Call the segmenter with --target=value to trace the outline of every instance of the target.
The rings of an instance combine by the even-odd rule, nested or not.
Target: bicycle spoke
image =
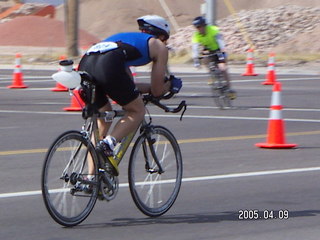
[[[58,137],[48,152],[42,174],[42,188],[43,196],[47,209],[54,220],[63,225],[68,226],[73,226],[78,224],[86,218],[93,208],[97,198],[98,188],[98,184],[92,183],[90,192],[85,192],[87,182],[86,184],[82,182],[86,175],[93,174],[89,172],[89,162],[91,158],[95,164],[94,171],[95,171],[94,175],[98,176],[97,160],[94,160],[94,147],[83,138],[80,132],[70,131]]]
[[[170,209],[178,194],[180,187],[182,175],[182,169],[181,154],[176,141],[167,129],[160,127],[154,127],[151,139],[152,144],[148,147],[146,139],[142,136],[138,139],[133,148],[129,163],[129,185],[132,196],[138,208],[147,215],[152,216],[157,216],[161,215]],[[143,150],[144,141],[146,141],[146,148],[151,150],[149,151]],[[151,169],[145,169],[145,161],[148,161],[148,165]],[[157,170],[161,164],[162,171]]]
[[[159,177],[161,182],[161,175],[157,174],[155,177],[155,179],[152,179],[153,174],[150,174],[149,176],[150,180],[150,184],[151,183],[147,194],[145,199],[144,202],[147,203],[149,202],[149,204],[151,207],[155,207],[154,202],[153,195],[154,197],[154,191],[153,191],[157,183],[158,185],[159,183],[158,181]],[[161,197],[161,194],[159,194],[159,199],[163,199]],[[162,200],[160,201],[158,201],[158,203],[162,202]],[[161,191],[161,187],[159,190]]]

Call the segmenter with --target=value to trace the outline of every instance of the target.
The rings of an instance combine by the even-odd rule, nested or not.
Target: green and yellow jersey
[[[198,31],[195,32],[192,37],[192,43],[197,43],[205,47],[209,50],[214,51],[220,48],[216,37],[219,33],[219,28],[216,26],[206,25],[205,28],[205,35],[200,34]]]

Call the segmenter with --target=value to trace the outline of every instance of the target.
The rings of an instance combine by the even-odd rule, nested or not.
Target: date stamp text
[[[289,211],[287,210],[262,210],[262,211],[255,209],[251,210],[239,210],[238,213],[238,219],[241,220],[260,220],[277,219],[284,220],[289,219]]]

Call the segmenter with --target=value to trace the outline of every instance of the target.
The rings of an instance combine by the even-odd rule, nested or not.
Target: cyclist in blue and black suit
[[[82,58],[79,65],[79,70],[89,72],[97,83],[96,98],[95,104],[99,111],[110,111],[112,108],[107,96],[118,103],[126,111],[126,115],[121,119],[117,123],[108,136],[107,133],[111,124],[102,120],[99,120],[99,130],[101,141],[96,145],[98,152],[106,156],[113,155],[113,150],[117,142],[137,128],[145,114],[145,108],[140,93],[150,93],[157,98],[170,91],[177,93],[183,85],[180,78],[171,77],[169,82],[167,69],[168,55],[168,50],[166,46],[166,42],[170,34],[170,28],[168,23],[164,18],[154,15],[149,15],[138,18],[137,21],[141,32],[133,32],[119,33],[109,37],[91,47]],[[151,83],[145,83],[135,84],[130,71],[129,66],[141,66],[152,62],[151,79]]]

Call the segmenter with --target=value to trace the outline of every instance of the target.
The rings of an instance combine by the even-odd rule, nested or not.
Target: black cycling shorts
[[[125,61],[126,57],[122,49],[120,48],[104,53],[92,53],[89,55],[84,55],[80,62],[79,66],[79,70],[88,72],[94,79],[97,83],[96,92],[95,104],[98,109],[104,106],[108,101],[107,95],[108,96],[122,106],[126,105],[133,101],[139,96],[139,92],[136,87],[132,79],[126,71]]]
[[[212,61],[213,61],[217,63],[226,63],[226,55],[225,53],[220,51],[221,50],[217,50],[215,51],[210,51],[210,54],[216,54],[212,57]]]

